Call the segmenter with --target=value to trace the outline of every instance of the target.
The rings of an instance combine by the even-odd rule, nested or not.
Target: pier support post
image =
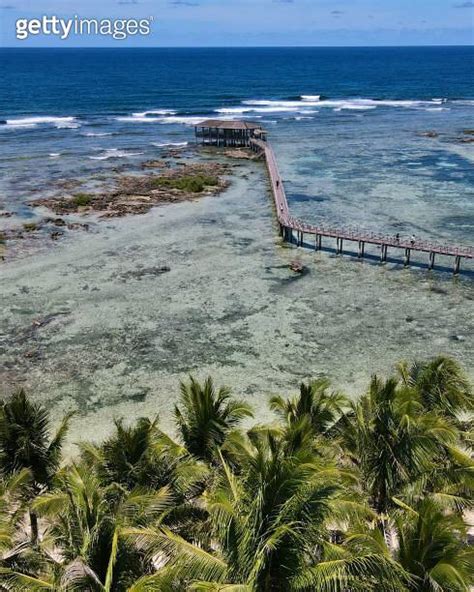
[[[411,249],[409,248],[405,248],[405,254],[404,263],[405,267],[409,265],[410,263],[410,259]]]
[[[359,241],[358,246],[359,246],[358,251],[358,256],[359,258],[363,258],[364,256],[365,246],[365,242],[363,241]]]
[[[459,274],[460,270],[460,266],[461,258],[459,255],[455,257],[454,264],[453,272],[454,274],[455,275]]]
[[[382,245],[381,248],[381,262],[384,263],[385,263],[387,259],[387,255],[388,245]]]
[[[430,252],[429,257],[429,265],[428,269],[431,270],[433,269],[435,261],[435,252]]]
[[[341,238],[337,238],[336,243],[336,254],[342,254],[343,250],[343,239]]]

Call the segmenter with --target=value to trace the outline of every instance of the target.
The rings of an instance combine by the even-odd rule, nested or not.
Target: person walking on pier
[[[410,242],[412,246],[414,246],[416,238],[414,234],[411,237],[411,238]]]

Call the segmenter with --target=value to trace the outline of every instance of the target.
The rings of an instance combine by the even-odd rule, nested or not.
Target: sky
[[[80,46],[147,47],[252,46],[366,46],[389,45],[472,45],[474,40],[474,0],[0,0],[0,47],[76,47]],[[16,20],[21,19],[37,19],[44,15],[66,19],[75,17],[94,19],[152,19],[150,35],[135,35],[123,40],[114,40],[108,35],[71,35],[63,41],[55,35],[29,35],[27,39],[16,39]]]

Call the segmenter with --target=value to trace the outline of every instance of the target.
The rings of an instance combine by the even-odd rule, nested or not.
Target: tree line
[[[372,377],[365,393],[354,401],[334,390],[327,379],[304,382],[292,398],[274,396],[268,401],[274,420],[245,429],[253,415],[251,407],[208,379],[201,383],[192,377],[182,383],[175,410],[176,438],[164,433],[157,418],[141,418],[132,423],[116,420],[112,434],[100,443],[80,442],[77,457],[65,461],[61,451],[72,415],[67,415],[53,434],[47,409],[21,389],[0,403],[0,591],[181,592],[468,592],[474,584],[474,554],[469,542],[469,518],[473,503],[474,467],[471,450],[473,399],[472,387],[459,363],[447,357],[438,357],[423,363],[400,363],[390,378]]]

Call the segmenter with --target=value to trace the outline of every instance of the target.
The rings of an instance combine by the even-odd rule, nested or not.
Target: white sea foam
[[[317,106],[321,103],[319,99],[308,99],[302,100],[293,100],[289,101],[281,100],[249,100],[243,101],[243,105],[248,105],[256,107],[267,107],[275,109],[296,108],[306,107],[313,106]]]
[[[184,141],[186,142],[167,142],[159,143],[153,142],[150,144],[156,147],[169,147],[167,146],[176,147],[183,147],[188,145],[188,142]]]
[[[297,103],[293,106],[259,106],[237,107],[222,108],[216,109],[217,113],[233,115],[237,115],[247,113],[267,113],[290,112],[295,112],[299,111],[301,107],[301,103]]]
[[[120,117],[116,117],[115,120],[119,122],[144,123],[147,123],[160,122],[162,118],[160,117],[135,116],[122,116]]]
[[[145,117],[148,115],[173,115],[177,114],[175,110],[165,109],[160,109],[158,110],[151,110],[142,112],[132,113],[132,116],[142,118],[140,117]]]
[[[31,127],[35,126],[39,124],[55,124],[56,126],[63,125],[79,125],[74,123],[77,119],[74,117],[64,117],[42,116],[35,116],[31,117],[14,119],[7,119],[5,124],[20,127],[24,127],[28,126]]]
[[[15,124],[17,123],[8,123],[5,125],[1,125],[0,129],[8,129],[27,128],[32,128],[36,127],[36,124],[29,124],[21,123]]]
[[[379,107],[383,107],[404,108],[411,109],[423,107],[429,108],[434,106],[438,106],[445,103],[447,99],[439,98],[428,100],[376,99],[363,98],[343,99],[322,99],[317,95],[302,95],[300,100],[247,100],[242,102],[242,106],[220,108],[216,110],[218,113],[239,114],[250,112],[279,112],[304,111],[311,107],[326,107],[339,110],[344,109],[360,110],[373,109]]]
[[[334,108],[333,110],[337,112],[344,110],[371,110],[376,109],[376,106],[372,105],[363,105],[351,104],[347,104],[339,107]]]
[[[77,129],[81,127],[82,126],[78,123],[72,122],[57,122],[54,126],[58,129]]]
[[[151,117],[139,115],[132,116],[126,116],[114,118],[119,122],[136,123],[148,123],[171,124],[182,124],[193,125],[203,120],[203,117],[183,116],[169,116]]]
[[[142,155],[144,152],[129,152],[125,150],[120,150],[116,148],[112,148],[114,149],[109,149],[104,151],[102,155],[96,156],[89,156],[89,159],[94,160],[107,160],[113,158],[125,158]]]
[[[50,153],[49,156],[51,158],[57,158],[61,156],[61,154],[59,153]]]
[[[457,99],[452,101],[453,103],[464,106],[474,106],[474,100],[464,99]]]
[[[206,118],[201,117],[187,116],[168,116],[159,118],[159,122],[163,124],[177,124],[194,125],[201,122]]]
[[[101,132],[103,133],[95,132],[86,132],[82,134],[80,134],[86,137],[102,137],[109,136],[113,135],[112,132]]]

